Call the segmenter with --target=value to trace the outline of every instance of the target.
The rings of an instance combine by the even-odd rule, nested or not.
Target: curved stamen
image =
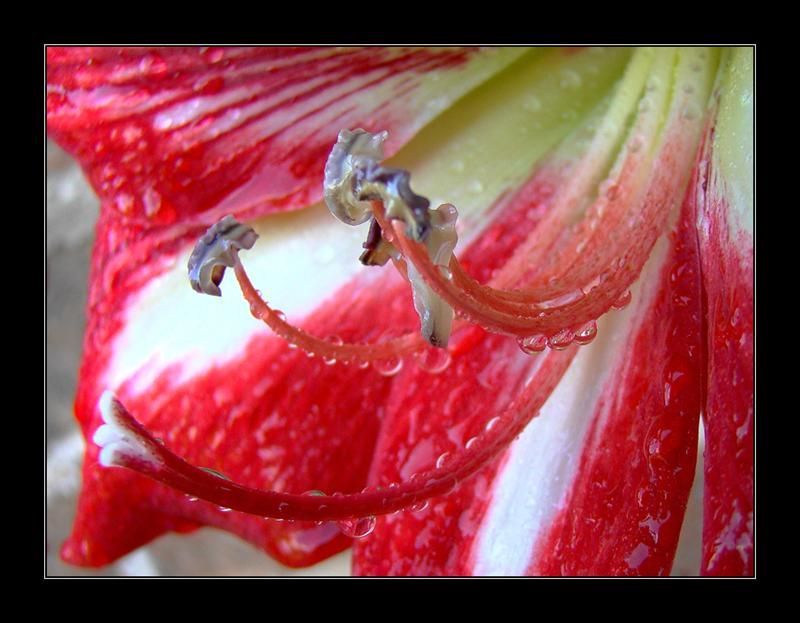
[[[342,130],[326,164],[324,185],[325,199],[331,213],[346,224],[354,225],[366,222],[370,217],[370,201],[380,201],[387,219],[391,221],[400,220],[405,224],[406,235],[417,242],[423,243],[431,260],[445,271],[458,239],[455,228],[457,210],[449,203],[431,211],[429,200],[413,192],[410,187],[410,173],[406,170],[383,167],[379,162],[383,157],[382,144],[389,132],[374,134],[358,129],[353,131]],[[447,347],[454,314],[452,309],[421,279],[414,267],[408,266],[407,276],[412,287],[415,308],[420,318],[422,335],[433,347]],[[394,229],[382,223],[376,228],[374,220],[365,245],[367,252],[361,256],[362,262],[368,264],[384,264],[394,251],[391,241]]]
[[[573,302],[545,309],[535,308],[526,314],[498,311],[494,305],[495,301],[489,296],[472,297],[454,282],[443,275],[437,266],[433,264],[422,246],[406,238],[401,232],[396,238],[396,244],[406,258],[412,263],[429,286],[468,320],[491,331],[522,337],[538,333],[553,334],[566,327],[583,324],[597,318],[610,309],[613,305],[628,289],[638,275],[651,248],[661,230],[654,236],[648,236],[639,247],[632,247],[626,255],[624,265],[612,275],[593,297],[583,297]],[[452,272],[465,273],[453,260],[450,266]],[[380,223],[384,217],[379,206],[375,206],[375,213]]]
[[[502,452],[536,415],[567,369],[578,350],[573,347],[565,351],[548,353],[518,397],[498,418],[493,418],[476,440],[444,465],[419,473],[407,481],[393,486],[350,494],[313,496],[249,488],[219,477],[180,458],[156,440],[108,391],[97,404],[105,422],[112,421],[125,437],[126,443],[113,446],[113,451],[106,451],[106,435],[97,433],[94,438],[106,460],[105,465],[131,469],[189,495],[228,509],[270,518],[296,520],[330,521],[386,514],[405,509],[433,497],[448,493],[460,482],[473,475]]]
[[[251,313],[266,324],[274,332],[283,339],[307,352],[327,359],[348,362],[367,362],[400,356],[421,350],[426,345],[417,332],[409,333],[393,339],[373,344],[336,343],[316,337],[286,321],[280,313],[270,307],[261,297],[251,282],[238,256],[236,256],[233,265],[234,271],[244,297],[250,305]]]
[[[244,297],[250,304],[251,314],[263,321],[279,336],[308,353],[319,356],[328,361],[356,362],[362,363],[393,358],[421,350],[426,345],[418,334],[411,333],[388,341],[372,344],[336,343],[316,337],[288,323],[280,312],[271,308],[262,298],[249,279],[238,255],[239,249],[251,249],[257,238],[255,231],[235,220],[230,214],[214,225],[201,237],[191,255],[188,265],[190,283],[197,292],[221,296],[220,286],[226,267],[233,267]]]

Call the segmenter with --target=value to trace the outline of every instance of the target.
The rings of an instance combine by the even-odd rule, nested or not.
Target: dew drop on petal
[[[338,526],[341,532],[345,535],[354,538],[363,538],[372,533],[377,523],[376,517],[372,516],[361,518],[356,518],[339,521]]]
[[[532,94],[529,94],[524,97],[522,101],[522,105],[523,109],[529,112],[536,112],[542,109],[542,105],[541,101],[537,96]]]
[[[438,374],[444,371],[451,364],[451,355],[446,349],[430,347],[427,347],[415,354],[415,359],[418,366],[423,370],[433,374]]]
[[[497,416],[489,420],[485,426],[485,432],[489,432],[495,428],[500,421],[501,417]]]
[[[547,343],[550,348],[554,350],[562,350],[567,348],[573,341],[575,337],[575,333],[569,328],[565,328],[548,338]]]
[[[388,359],[376,360],[373,364],[374,369],[380,374],[387,377],[394,376],[400,372],[403,366],[403,358],[394,356]]]
[[[336,346],[340,346],[343,344],[343,340],[338,336],[329,336],[326,341],[331,344]],[[323,360],[326,365],[333,365],[337,363],[337,359],[334,357],[323,357]]]
[[[449,461],[450,457],[450,452],[443,452],[437,459],[436,464],[436,468],[439,469],[443,468],[445,464]]]
[[[548,341],[546,336],[542,335],[532,335],[518,340],[518,344],[523,353],[530,355],[534,355],[543,352],[547,346]]]
[[[596,321],[592,320],[581,326],[575,333],[574,341],[579,344],[584,345],[589,343],[594,340],[597,334],[597,326]]]
[[[568,89],[575,89],[580,87],[582,83],[582,78],[575,70],[568,69],[561,72],[560,83],[561,88]]]
[[[425,510],[428,506],[428,500],[424,500],[422,501],[417,503],[409,507],[412,512],[420,512]]]
[[[478,441],[478,437],[472,437],[466,442],[465,447],[466,450],[469,450],[475,446]]]
[[[320,490],[314,489],[308,491],[304,493],[304,495],[309,496],[325,496],[325,493]]]
[[[469,183],[468,190],[474,194],[479,194],[484,190],[484,186],[482,182],[476,179]]]
[[[631,292],[628,290],[623,294],[612,304],[612,308],[618,310],[622,310],[630,304],[632,297]]]

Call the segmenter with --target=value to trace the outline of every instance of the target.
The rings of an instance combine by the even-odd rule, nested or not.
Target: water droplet
[[[274,315],[278,317],[278,319],[284,322],[288,321],[287,320],[287,317],[285,313],[281,310],[275,309],[277,310],[273,310]]]
[[[218,478],[225,480],[231,480],[227,476],[220,472],[210,468],[205,467],[201,467],[202,470]]]
[[[343,340],[339,336],[333,335],[335,336],[329,336],[326,341],[331,344],[336,346],[340,346],[343,344]],[[332,365],[336,364],[337,360],[335,357],[323,357],[323,360],[326,365]]]
[[[543,335],[532,335],[518,340],[518,344],[523,353],[530,355],[534,355],[543,352],[547,346],[547,337]]]
[[[442,372],[450,365],[451,359],[451,355],[446,349],[430,347],[427,347],[414,355],[418,366],[422,369],[432,374],[437,374]]]
[[[368,536],[375,528],[377,521],[374,515],[362,518],[356,518],[339,521],[338,526],[341,532],[345,535],[354,538],[362,538]]]
[[[260,310],[260,305],[256,303],[251,303],[249,307],[251,315],[255,318],[260,320],[261,319]]]
[[[478,437],[472,437],[466,442],[465,447],[466,450],[470,450],[478,441]]]
[[[393,376],[399,373],[403,366],[403,358],[395,356],[388,359],[378,360],[373,362],[373,366],[378,373],[384,376],[389,377]]]
[[[536,112],[542,109],[542,105],[541,100],[536,96],[531,94],[527,96],[523,99],[522,106],[524,110],[531,112]]]
[[[289,342],[288,344],[288,348],[291,349],[297,349],[298,347],[298,345],[292,342]]]
[[[632,297],[631,293],[629,290],[624,293],[612,304],[612,308],[618,310],[622,310],[630,304]]]
[[[575,337],[575,333],[569,328],[565,328],[548,338],[547,343],[550,348],[554,350],[564,350],[572,343]]]
[[[459,215],[458,210],[454,204],[446,203],[439,206],[437,210],[441,217],[443,225],[450,225],[456,223]]]
[[[358,368],[363,370],[368,368],[370,366],[370,362],[368,361],[360,361],[358,364]]]
[[[285,502],[283,502],[278,505],[278,511],[282,513],[286,512],[289,508],[289,504]]]
[[[310,490],[304,493],[304,495],[311,496],[325,496],[325,494],[323,491],[314,489],[315,490]]]
[[[192,502],[197,502],[198,500],[198,498],[194,496],[191,496],[187,494],[186,499],[187,497],[187,501]]]
[[[443,468],[450,458],[450,452],[443,452],[437,459],[436,464],[436,468],[439,469]]]
[[[736,328],[740,325],[743,317],[743,312],[741,307],[737,306],[731,316],[731,322],[730,320],[731,327]]]
[[[447,281],[452,280],[452,273],[449,269],[448,267],[442,266],[438,266],[439,271],[443,278],[444,277]]]
[[[580,88],[582,81],[581,76],[576,71],[568,69],[561,72],[560,83],[561,88],[570,89]]]
[[[586,323],[576,331],[574,341],[579,344],[584,345],[589,343],[594,340],[597,334],[597,326],[596,321],[593,320]]]
[[[489,420],[485,426],[485,432],[489,432],[495,428],[500,421],[501,417],[497,416]]]
[[[225,513],[232,512],[232,509],[227,507],[221,506],[217,507],[220,511]]]
[[[619,190],[617,184],[612,183],[605,189],[605,194],[608,199],[612,201],[617,198]]]
[[[424,500],[422,501],[410,506],[409,509],[413,512],[420,512],[425,510],[428,506],[428,500]]]

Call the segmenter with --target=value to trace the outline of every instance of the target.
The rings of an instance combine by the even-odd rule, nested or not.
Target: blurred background
[[[46,392],[47,454],[46,576],[321,576],[348,575],[350,571],[350,552],[345,552],[310,569],[295,570],[284,567],[238,538],[211,528],[202,529],[190,535],[167,535],[105,568],[84,570],[61,562],[59,550],[70,530],[76,508],[84,443],[72,412],[85,321],[84,316],[89,260],[99,203],[80,170],[66,153],[49,140],[47,146],[47,260],[46,291],[47,345]],[[702,484],[700,480],[693,490],[673,575],[696,575],[699,566]]]

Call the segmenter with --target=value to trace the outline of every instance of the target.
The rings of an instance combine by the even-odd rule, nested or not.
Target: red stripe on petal
[[[702,572],[706,575],[738,576],[754,574],[754,278],[752,233],[732,227],[732,208],[713,169],[709,136],[703,170],[696,186],[697,204],[701,225],[699,233],[707,311],[708,382],[704,418],[706,440],[705,457],[703,552]]]
[[[391,381],[373,370],[342,364],[331,365],[289,347],[266,331],[252,339],[235,360],[213,367],[185,382],[178,381],[182,372],[178,363],[157,376],[143,392],[136,388],[136,375],[118,389],[118,393],[153,434],[172,451],[199,466],[209,467],[246,486],[297,493],[320,488],[327,493],[359,491],[364,486]],[[264,549],[284,564],[305,567],[347,547],[350,541],[334,526],[317,526],[310,522],[282,523],[236,512],[227,512],[201,501],[192,501],[182,494],[126,470],[106,469],[97,463],[97,448],[89,443],[81,501],[72,534],[63,551],[72,564],[104,565],[166,531],[185,524],[210,525],[231,531]],[[358,340],[378,339],[380,332],[402,330],[416,321],[408,289],[394,273],[387,273],[380,286],[355,282],[345,287],[303,323],[312,333]],[[100,423],[95,407],[103,386],[104,365],[93,365],[82,374],[76,410],[82,420],[85,437],[90,438]],[[364,317],[382,317],[382,324],[363,325]],[[100,350],[95,361],[107,360],[108,352]],[[385,305],[387,293],[397,303]]]
[[[597,404],[578,474],[562,511],[541,543],[528,571],[538,575],[665,575],[670,571],[694,474],[699,414],[701,405],[704,367],[702,341],[700,272],[691,201],[686,202],[669,257],[661,269],[658,290],[650,306],[639,319]]]
[[[244,219],[280,210],[295,209],[320,200],[324,162],[340,128],[361,126],[374,130],[389,129],[388,155],[392,155],[433,115],[420,88],[427,74],[466,69],[470,59],[481,53],[476,49],[366,49],[258,48],[253,50],[184,48],[150,49],[48,49],[48,128],[51,136],[80,160],[92,184],[107,207],[148,227],[201,219],[207,226],[223,214],[203,214],[216,207]],[[432,95],[453,101],[488,75],[482,69]]]
[[[398,376],[381,430],[370,482],[375,485],[407,480],[415,474],[459,453],[484,431],[496,424],[493,420],[517,397],[523,384],[537,366],[548,368],[539,360],[522,354],[514,340],[488,334],[478,327],[462,326],[451,338],[452,361],[444,372],[434,376],[423,369],[413,368]],[[502,458],[492,462],[450,494],[433,499],[421,508],[380,518],[373,533],[355,543],[353,572],[359,575],[469,575],[473,564],[472,551],[483,513],[490,500],[490,487]],[[465,251],[464,264],[474,269],[476,278],[486,279],[509,258],[520,243],[527,238],[546,212],[554,190],[563,179],[564,169],[542,166],[513,195],[501,197],[491,209],[492,223]]]

